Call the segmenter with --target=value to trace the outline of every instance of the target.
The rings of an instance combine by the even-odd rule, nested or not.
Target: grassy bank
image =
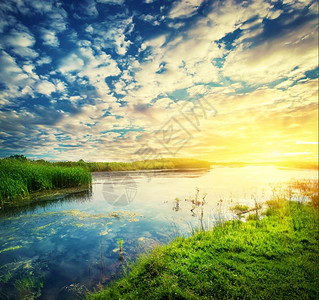
[[[16,203],[23,202],[21,199],[25,199],[33,192],[58,188],[74,187],[89,184],[91,181],[91,174],[85,169],[78,167],[66,167],[56,166],[49,164],[43,164],[38,162],[24,161],[13,159],[2,159],[0,162],[0,206]]]
[[[236,221],[230,221],[207,232],[200,232],[189,238],[180,237],[168,245],[157,247],[149,254],[143,256],[132,266],[129,273],[108,288],[89,295],[87,299],[319,299],[319,289],[318,210],[313,206],[290,201],[280,198],[268,202],[268,209],[265,217],[261,220],[244,222]],[[313,203],[318,203],[317,196],[313,195]]]
[[[160,159],[148,160],[129,162],[86,162],[82,160],[75,162],[70,161],[62,162],[57,162],[53,164],[61,166],[81,167],[86,169],[91,172],[112,171],[126,171],[143,170],[166,169],[175,169],[198,168],[210,168],[210,163],[205,161],[193,159],[170,158],[168,159]]]

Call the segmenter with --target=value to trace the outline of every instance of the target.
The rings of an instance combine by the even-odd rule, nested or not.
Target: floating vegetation
[[[12,247],[6,248],[0,251],[0,253],[6,252],[9,251],[16,250],[22,248],[22,246],[14,246]]]
[[[74,224],[74,226],[80,228],[84,226],[84,224]]]
[[[63,211],[60,213],[67,215],[76,217],[80,219],[92,219],[111,218],[129,218],[133,220],[135,216],[142,217],[144,216],[133,212],[127,211],[118,211],[112,212],[105,214],[92,214],[85,212],[84,212],[74,209],[71,210]]]
[[[44,229],[58,222],[53,222],[51,223],[50,223],[46,225],[41,226],[36,228],[37,231]]]

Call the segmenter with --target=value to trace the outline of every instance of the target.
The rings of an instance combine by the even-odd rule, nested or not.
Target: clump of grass
[[[238,212],[244,212],[249,210],[250,209],[249,206],[245,205],[238,205],[240,204],[236,205],[235,206],[230,208],[231,211]]]
[[[218,226],[209,231],[199,231],[189,238],[179,237],[168,245],[157,247],[151,253],[141,256],[137,263],[130,266],[130,272],[123,278],[112,284],[106,289],[88,295],[88,299],[319,299],[319,281],[318,212],[313,206],[283,199],[278,202],[267,203],[274,213],[260,220],[257,214],[252,214],[251,220],[247,222],[236,220],[227,222],[222,226]]]
[[[43,164],[34,162],[17,160],[15,159],[2,159],[0,162],[0,205],[9,204],[15,202],[24,197],[28,197],[31,192],[59,188],[74,187],[84,185],[91,183],[91,174],[82,168],[76,167],[72,168],[56,166],[48,164]]]
[[[258,221],[259,219],[258,215],[254,214],[249,214],[246,219],[247,221],[254,220],[254,221]]]
[[[303,201],[306,199],[310,199],[311,202],[314,207],[318,209],[318,180],[308,179],[304,179],[302,180],[293,180],[288,184],[289,188],[295,190],[301,197],[299,198]]]

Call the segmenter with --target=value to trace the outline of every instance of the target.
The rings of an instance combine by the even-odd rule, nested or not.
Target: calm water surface
[[[210,170],[158,171],[93,173],[93,184],[90,190],[59,196],[34,206],[22,209],[15,209],[0,213],[0,299],[17,299],[25,297],[41,299],[76,299],[88,289],[91,290],[118,277],[123,264],[136,258],[137,254],[158,244],[165,243],[181,234],[187,235],[195,227],[199,225],[200,208],[195,208],[192,213],[192,203],[184,199],[194,199],[197,189],[199,200],[206,194],[203,219],[205,227],[209,227],[222,218],[234,218],[234,214],[228,208],[237,204],[254,205],[254,201],[263,202],[269,199],[281,183],[300,178],[318,179],[317,171],[307,170],[278,169],[274,167],[249,167],[235,168],[221,167]],[[118,255],[118,239],[123,239],[123,256]]]

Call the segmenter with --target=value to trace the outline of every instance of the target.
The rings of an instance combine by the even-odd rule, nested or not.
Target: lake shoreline
[[[317,287],[319,283],[319,266],[317,262],[319,258],[318,239],[318,199],[313,202],[313,206],[283,199],[278,200],[268,203],[268,208],[263,219],[257,219],[246,222],[236,221],[229,221],[220,224],[211,230],[196,232],[193,236],[186,238],[181,236],[168,244],[156,247],[150,253],[142,255],[135,263],[129,265],[129,270],[125,272],[122,278],[103,289],[89,294],[87,300],[118,299],[229,299],[317,299],[319,295]]]
[[[184,170],[189,168],[194,169],[210,169],[210,163],[208,162],[195,159],[180,159],[176,158],[168,159],[160,159],[140,161],[136,161],[128,163],[104,162],[94,163],[86,162],[82,160],[75,162],[70,161],[66,162],[51,162],[43,160],[32,161],[23,156],[16,158],[10,158],[0,159],[0,208],[10,205],[18,206],[27,204],[34,199],[33,192],[56,190],[63,188],[77,187],[83,185],[90,185],[92,180],[92,173],[99,172],[110,172],[114,171],[118,172],[162,170]]]
[[[284,170],[313,170],[317,168],[309,167],[293,167],[276,165],[247,163],[210,163],[204,167],[200,166],[196,167],[191,165],[198,160],[189,160],[189,164],[183,167],[175,168],[174,167],[166,168],[162,165],[162,168],[156,168],[152,169],[145,167],[145,169],[127,169],[129,170],[122,169],[93,171],[85,170],[91,175],[103,173],[137,173],[146,174],[150,172],[158,173],[163,172],[192,172],[210,170],[217,168],[242,168],[256,166],[261,166],[268,167],[272,166]],[[90,189],[91,183],[79,186],[75,185],[72,185],[60,188],[54,188],[32,191],[28,191],[25,196],[19,195],[12,199],[14,201],[4,202],[0,206],[0,211],[5,208],[26,206],[43,201],[47,201],[51,196],[69,194],[86,189]],[[67,165],[63,162],[58,163],[53,163],[52,166],[65,168],[72,170],[72,168],[78,168],[78,163]],[[50,162],[48,166],[51,166]]]

